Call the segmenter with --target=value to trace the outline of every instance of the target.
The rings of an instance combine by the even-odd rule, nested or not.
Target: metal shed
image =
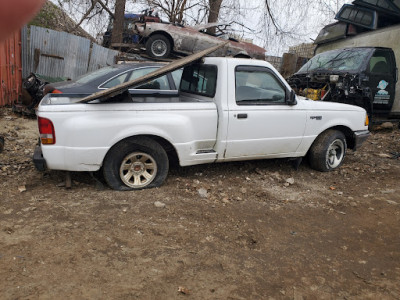
[[[21,32],[16,32],[5,41],[0,44],[0,106],[11,105],[21,95],[22,77],[21,52]]]

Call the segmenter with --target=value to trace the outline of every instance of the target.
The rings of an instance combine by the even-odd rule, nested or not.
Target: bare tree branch
[[[269,16],[272,22],[276,29],[277,30],[279,31],[280,30],[278,25],[277,24],[275,20],[275,18],[272,13],[269,2],[268,0],[265,1],[266,7],[266,9]]]
[[[104,1],[98,0],[97,1],[104,9],[105,10],[109,13],[112,18],[115,19],[115,16],[113,12],[112,14],[112,11],[102,2]]]
[[[71,31],[72,32],[73,32],[78,28],[79,28],[82,23],[87,19],[89,15],[96,5],[97,1],[98,0],[92,0],[92,4],[85,14],[83,15],[81,19],[75,26]]]

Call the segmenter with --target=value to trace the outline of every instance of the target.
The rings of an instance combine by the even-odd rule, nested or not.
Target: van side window
[[[377,50],[371,58],[370,61],[370,72],[373,73],[387,74],[390,73],[390,65],[391,61],[390,57],[390,53],[386,51],[381,51]]]
[[[269,69],[261,67],[243,66],[238,66],[235,71],[236,95],[236,103],[239,105],[254,105],[277,104],[281,104],[285,103],[285,96],[286,90],[282,83],[275,76]]]
[[[214,97],[216,89],[217,71],[217,67],[214,65],[195,64],[184,68],[181,81],[180,90],[184,92],[187,92],[202,95],[208,97]]]

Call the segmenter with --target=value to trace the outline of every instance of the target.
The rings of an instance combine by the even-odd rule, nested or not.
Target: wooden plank
[[[39,55],[46,57],[48,57],[57,59],[64,60],[64,57],[58,56],[59,55],[47,54],[42,53]]]
[[[136,86],[164,75],[175,70],[183,67],[209,54],[226,45],[230,41],[227,41],[220,44],[202,51],[175,61],[148,74],[139,78],[121,84],[103,91],[98,92],[86,97],[81,99],[78,103],[87,103],[91,101],[96,99],[100,100],[112,97],[121,94],[126,91],[131,87]]]

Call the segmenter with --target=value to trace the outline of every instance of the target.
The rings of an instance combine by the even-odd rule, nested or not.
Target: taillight
[[[56,140],[54,127],[52,121],[48,119],[44,118],[38,117],[38,124],[41,142],[43,144],[55,144]]]
[[[43,94],[44,96],[50,93],[59,94],[63,93],[61,91],[54,88],[54,87],[49,84],[45,85],[45,86],[43,90]]]

